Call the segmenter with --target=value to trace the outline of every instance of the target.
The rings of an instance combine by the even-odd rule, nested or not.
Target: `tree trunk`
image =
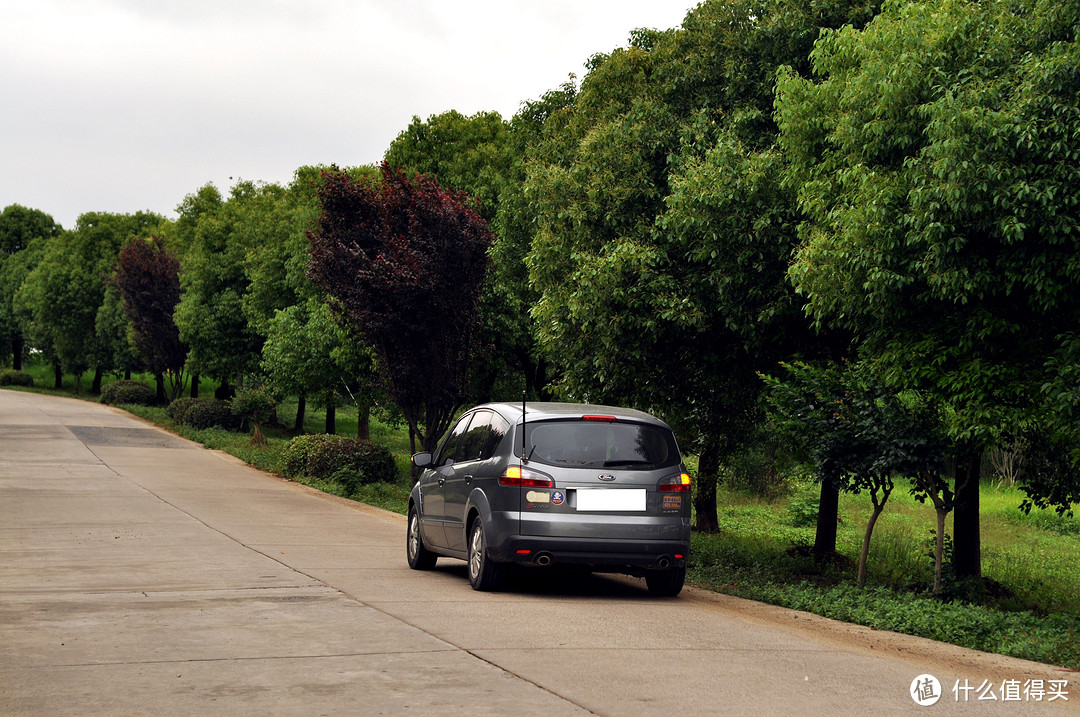
[[[196,374],[192,374],[191,382],[190,397],[193,398],[199,398],[199,374],[195,373]]]
[[[833,556],[836,552],[839,490],[830,480],[822,480],[820,494],[818,516],[813,554],[815,559],[819,562]]]
[[[876,497],[876,493],[871,494],[874,507],[865,531],[862,549],[860,556],[858,570],[857,582],[859,586],[865,585],[868,556],[873,531],[877,521],[883,511],[887,501],[891,492],[891,488],[887,490],[883,490],[883,496],[879,503]]]
[[[13,369],[17,371],[23,370],[23,355],[25,347],[25,343],[22,334],[16,331],[12,337],[12,361]]]
[[[294,423],[293,431],[297,433],[303,433],[306,417],[306,395],[300,394],[298,397],[297,411]]]
[[[54,362],[54,389],[59,390],[63,388],[63,375],[62,368],[59,362]]]
[[[947,508],[943,507],[943,502],[939,506],[935,500],[935,508],[937,525],[936,529],[935,552],[934,579],[933,595],[936,596],[940,593],[942,580],[946,517],[949,512]]]
[[[332,391],[327,393],[326,402],[326,410],[325,433],[332,435],[336,434],[336,397]]]
[[[95,371],[90,391],[94,395],[100,395],[102,386],[103,376],[103,371],[99,366]]]
[[[358,404],[358,421],[357,438],[365,440],[370,440],[370,425],[371,403],[370,399],[366,399]]]
[[[162,372],[155,372],[155,383],[156,393],[155,400],[157,404],[165,404],[167,399],[164,376]]]
[[[954,540],[953,565],[957,579],[975,578],[981,579],[980,500],[980,456],[976,454],[958,462],[955,481]]]
[[[720,448],[719,441],[713,436],[706,436],[699,460],[698,478],[694,496],[694,506],[696,514],[695,529],[701,532],[714,533],[718,531],[717,492],[717,485],[720,457]]]

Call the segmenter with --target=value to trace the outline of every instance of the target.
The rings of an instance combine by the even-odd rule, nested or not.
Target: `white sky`
[[[239,179],[288,183],[299,166],[317,164],[359,165],[378,162],[390,143],[412,120],[454,109],[467,115],[494,109],[508,120],[521,104],[563,84],[572,72],[581,80],[588,57],[626,45],[632,28],[675,28],[698,0],[217,0],[0,0],[0,209],[14,203],[46,211],[66,228],[72,228],[78,215],[86,211],[129,212],[146,209],[172,217],[183,197],[211,181],[224,193]]]

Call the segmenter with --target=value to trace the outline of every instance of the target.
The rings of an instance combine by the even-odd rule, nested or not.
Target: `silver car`
[[[470,584],[477,590],[497,590],[507,563],[543,568],[558,565],[577,565],[599,571],[624,573],[644,577],[652,595],[674,596],[683,588],[690,545],[690,481],[671,429],[659,419],[637,410],[594,405],[549,403],[491,403],[472,408],[459,418],[434,453],[416,453],[412,462],[422,470],[410,496],[406,555],[412,569],[431,569],[440,555],[467,561]]]

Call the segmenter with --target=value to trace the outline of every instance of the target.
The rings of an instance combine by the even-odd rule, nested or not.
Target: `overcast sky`
[[[47,212],[66,228],[72,228],[78,215],[86,211],[131,212],[145,209],[173,217],[182,198],[210,181],[225,193],[237,179],[288,183],[298,166],[334,163],[345,167],[375,163],[415,115],[422,118],[453,109],[468,115],[493,109],[509,120],[522,103],[564,83],[570,74],[584,76],[584,63],[591,55],[625,46],[631,29],[677,27],[695,0],[191,0],[0,0],[0,208],[17,203]]]

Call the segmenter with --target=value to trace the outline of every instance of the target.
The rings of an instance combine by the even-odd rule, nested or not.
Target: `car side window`
[[[511,425],[502,416],[493,413],[491,417],[490,428],[484,444],[481,449],[480,459],[486,460],[492,457],[506,433],[507,433]]]
[[[439,467],[447,465],[457,461],[464,460],[460,456],[459,446],[461,437],[466,431],[473,416],[472,413],[461,418],[444,441],[436,458],[433,465]]]
[[[486,444],[491,430],[491,418],[494,414],[489,411],[478,411],[474,415],[467,432],[463,435],[459,443],[457,454],[457,461],[469,461],[483,458],[482,451]]]

